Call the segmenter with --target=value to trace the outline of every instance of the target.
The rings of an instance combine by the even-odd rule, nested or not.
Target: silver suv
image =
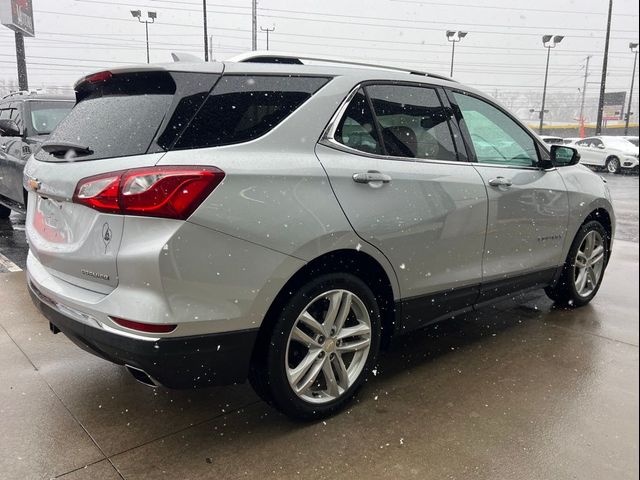
[[[55,334],[60,330],[84,349],[127,368],[143,383],[179,388],[249,381],[263,398],[287,414],[299,418],[318,418],[342,409],[375,366],[379,350],[395,336],[531,288],[543,288],[559,304],[577,307],[588,303],[598,291],[609,257],[615,222],[608,189],[601,178],[579,164],[576,150],[565,146],[547,146],[493,99],[449,79],[424,73],[326,62],[285,55],[254,54],[226,63],[182,63],[111,70],[90,75],[76,83],[77,105],[25,167],[25,185],[29,192],[27,223],[29,289]]]

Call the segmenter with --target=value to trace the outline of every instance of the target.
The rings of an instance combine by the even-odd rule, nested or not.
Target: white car
[[[639,152],[638,146],[623,137],[607,136],[600,136],[596,137],[588,137],[578,141],[571,145],[578,149],[581,156],[581,163],[589,166],[606,169],[610,173],[619,173],[622,169],[629,170],[638,168],[639,162],[638,156]]]
[[[550,145],[552,144],[556,144],[560,145],[564,143],[562,138],[563,137],[542,135],[540,137],[545,143]]]

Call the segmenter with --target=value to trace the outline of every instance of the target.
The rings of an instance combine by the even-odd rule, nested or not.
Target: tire
[[[8,219],[11,213],[11,209],[2,205],[0,205],[0,219]]]
[[[312,279],[293,294],[279,313],[272,330],[266,339],[263,354],[253,358],[249,381],[260,396],[287,416],[300,420],[315,420],[327,417],[341,410],[354,396],[375,364],[379,352],[381,333],[381,315],[375,296],[366,284],[359,278],[350,274],[331,273]],[[337,327],[338,331],[328,330],[329,323]],[[333,316],[328,311],[336,312]]]
[[[561,275],[556,284],[545,289],[546,294],[559,305],[572,308],[586,305],[593,299],[599,290],[610,255],[610,239],[609,235],[602,225],[596,221],[589,221],[580,228],[573,242],[563,268]],[[595,244],[591,255],[586,255],[588,245],[584,242],[588,242],[587,237],[594,238]],[[597,256],[596,251],[601,247],[601,257]],[[590,268],[593,275],[588,272]],[[581,265],[586,265],[582,269]]]
[[[606,171],[613,174],[617,174],[621,172],[621,167],[620,160],[616,157],[611,157],[607,159],[605,166]]]

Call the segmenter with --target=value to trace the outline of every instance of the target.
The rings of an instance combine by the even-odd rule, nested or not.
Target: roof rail
[[[242,63],[274,63],[297,64],[303,64],[302,60],[306,60],[338,64],[350,66],[357,66],[404,72],[411,74],[425,76],[455,82],[455,80],[445,76],[406,68],[355,61],[347,59],[314,55],[287,53],[289,52],[257,51],[251,51],[233,57],[228,61]]]
[[[14,96],[29,95],[32,93],[36,93],[34,92],[27,91],[25,90],[19,90],[21,91],[17,91],[11,92],[1,97],[1,99],[5,99]]]

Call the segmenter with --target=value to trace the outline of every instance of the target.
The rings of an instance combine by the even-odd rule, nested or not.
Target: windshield
[[[68,114],[74,106],[74,101],[39,101],[37,102],[31,102],[30,109],[31,112],[30,117],[31,126],[36,135],[49,135],[55,128]]]
[[[637,138],[628,138],[624,140],[626,140],[635,146],[635,147],[639,147],[639,139]]]
[[[638,147],[638,142],[634,143],[628,139],[622,138],[612,138],[605,141],[608,146],[613,148],[624,149],[629,149],[634,147]]]

